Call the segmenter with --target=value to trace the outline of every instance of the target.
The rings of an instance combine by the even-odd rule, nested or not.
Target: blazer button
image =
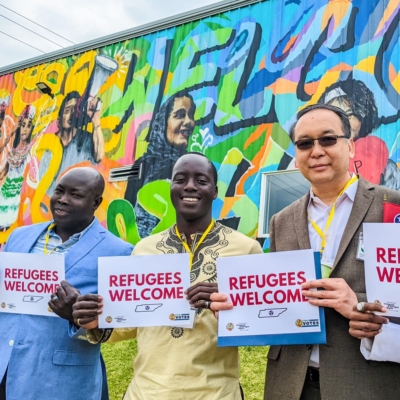
[[[10,340],[9,342],[9,346],[13,347],[14,343],[14,340]]]

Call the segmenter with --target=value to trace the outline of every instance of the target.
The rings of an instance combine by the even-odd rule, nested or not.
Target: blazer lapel
[[[32,229],[25,229],[24,234],[23,240],[18,241],[18,249],[16,249],[16,252],[21,253],[29,253],[35,245],[37,241],[40,237],[47,229],[51,222],[47,223],[44,223],[31,225]]]
[[[357,230],[362,222],[370,207],[374,196],[373,192],[374,186],[368,182],[361,178],[359,178],[359,182],[352,210],[341,240],[335,260],[332,270],[333,271],[338,264],[345,251],[350,244]]]
[[[101,225],[96,218],[93,225],[83,236],[72,248],[65,257],[65,270],[67,271],[71,268],[80,260],[84,257],[96,246],[103,240],[105,236],[104,234],[106,230]]]
[[[294,210],[294,217],[293,222],[294,220],[295,231],[298,241],[300,249],[310,249],[311,247],[309,236],[308,225],[308,219],[307,210],[310,197],[310,192],[300,199],[296,206]]]

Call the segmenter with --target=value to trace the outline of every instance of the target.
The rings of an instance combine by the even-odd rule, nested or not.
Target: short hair
[[[342,124],[342,130],[346,138],[351,138],[351,128],[349,119],[347,115],[341,108],[327,104],[314,104],[308,106],[301,110],[297,114],[297,120],[290,128],[289,133],[291,141],[294,143],[296,125],[300,118],[309,112],[316,110],[326,110],[334,112],[340,119]]]
[[[216,168],[212,161],[205,155],[203,153],[197,152],[189,152],[184,155],[187,155],[192,154],[204,157],[207,160],[211,167],[214,180],[215,185],[217,185],[218,179],[218,173]]]

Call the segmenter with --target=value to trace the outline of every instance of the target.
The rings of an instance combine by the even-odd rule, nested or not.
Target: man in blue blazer
[[[37,224],[16,229],[10,236],[4,250],[8,252],[58,254],[65,254],[66,280],[50,300],[49,305],[61,318],[14,314],[0,313],[0,400],[47,400],[55,397],[59,400],[103,400],[108,397],[107,392],[102,390],[103,383],[106,387],[104,368],[100,355],[100,346],[94,346],[83,340],[76,340],[69,337],[68,331],[69,323],[73,321],[71,308],[79,293],[96,293],[98,257],[130,255],[133,247],[115,236],[102,227],[93,214],[101,203],[104,186],[104,178],[93,168],[76,168],[69,171],[59,182],[51,199],[52,222]]]

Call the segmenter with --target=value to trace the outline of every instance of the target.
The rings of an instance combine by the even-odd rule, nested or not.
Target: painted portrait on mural
[[[357,172],[366,179],[374,183],[396,190],[400,190],[400,171],[395,162],[389,159],[389,153],[387,146],[383,140],[376,136],[371,135],[378,127],[380,123],[380,119],[378,116],[378,109],[373,92],[369,89],[365,83],[359,80],[352,79],[351,74],[348,79],[336,83],[328,87],[318,102],[336,106],[341,108],[345,111],[349,118],[351,126],[351,133],[355,143],[355,156],[353,162],[350,166],[351,172]]]
[[[189,139],[193,132],[195,126],[194,115],[196,108],[194,101],[191,95],[187,93],[181,93],[170,97],[161,107],[154,117],[148,136],[148,145],[146,153],[136,161],[136,165],[141,164],[141,180],[129,180],[125,198],[134,205],[139,235],[143,238],[149,236],[154,227],[158,224],[159,219],[145,210],[137,201],[137,193],[141,187],[153,181],[170,179],[172,175],[172,170],[175,163],[180,156],[186,153]]]
[[[2,89],[0,91],[0,186],[2,185],[5,179],[8,172],[8,154],[12,147],[12,143],[13,133],[15,133],[14,129],[6,125],[6,110],[10,103],[11,97],[9,93],[6,90]]]
[[[5,229],[12,225],[17,218],[20,204],[20,196],[24,180],[25,169],[31,158],[30,152],[33,142],[31,142],[32,133],[35,121],[35,116],[36,110],[33,105],[26,106],[19,118],[14,130],[11,135],[13,142],[12,147],[8,153],[7,162],[7,167],[8,172],[4,182],[0,190],[0,228]]]
[[[100,99],[94,98],[88,100],[86,104],[83,104],[84,100],[82,95],[81,97],[78,92],[74,91],[67,94],[61,104],[57,120],[58,131],[55,134],[59,139],[62,146],[62,158],[56,175],[47,192],[50,196],[54,190],[57,181],[60,175],[70,167],[86,161],[96,164],[102,160],[104,156],[104,141],[103,134],[100,122],[100,116],[102,105]],[[51,153],[49,150],[40,162],[40,177],[46,172],[51,157]],[[85,128],[91,122],[93,125],[93,133],[89,133]]]

